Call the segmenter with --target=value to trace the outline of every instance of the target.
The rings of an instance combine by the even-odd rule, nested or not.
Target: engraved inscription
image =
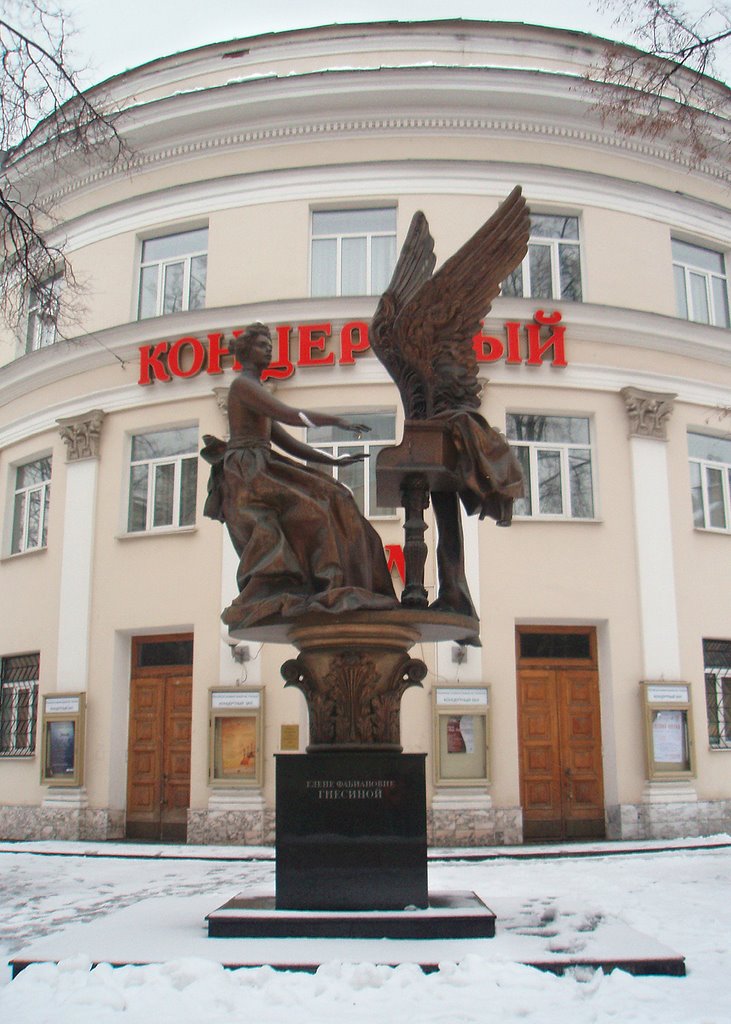
[[[325,780],[306,780],[306,789],[310,791],[309,795],[320,800],[373,800],[382,799],[386,791],[396,788],[396,781],[392,779],[329,779]]]

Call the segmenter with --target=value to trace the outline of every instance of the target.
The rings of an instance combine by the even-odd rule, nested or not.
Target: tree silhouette
[[[716,78],[721,58],[731,49],[731,5],[717,2],[696,16],[680,3],[668,0],[598,0],[599,9],[617,11],[616,25],[628,32],[638,48],[618,43],[606,46],[601,61],[587,74],[587,81],[594,92],[602,118],[623,134],[652,140],[662,138],[685,151],[696,166],[712,156],[726,158],[730,140],[731,90]]]
[[[14,328],[28,313],[30,304],[39,325],[55,324],[62,312],[70,309],[77,284],[61,238],[54,232],[54,204],[49,194],[50,169],[69,157],[77,169],[95,158],[114,163],[127,158],[125,146],[116,128],[117,113],[100,89],[84,91],[68,55],[69,22],[62,9],[50,0],[0,0],[0,243],[0,315]]]

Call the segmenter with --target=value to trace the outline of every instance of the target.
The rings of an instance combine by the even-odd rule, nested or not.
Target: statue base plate
[[[331,614],[323,613],[302,615],[286,621],[280,615],[250,626],[229,629],[229,636],[236,641],[245,641],[292,644],[299,632],[323,626],[330,628],[336,626],[347,628],[382,626],[406,629],[414,633],[413,643],[449,641],[479,646],[479,620],[473,617],[445,611],[409,608],[399,608],[392,611],[367,611]]]
[[[403,754],[378,751],[334,751],[298,755],[276,754],[276,910],[399,910],[428,907],[426,825],[425,754]]]
[[[496,915],[472,891],[430,892],[427,908],[395,911],[292,911],[276,909],[274,897],[238,895],[207,915],[209,937],[224,938],[355,938],[426,939],[491,938],[495,936]]]

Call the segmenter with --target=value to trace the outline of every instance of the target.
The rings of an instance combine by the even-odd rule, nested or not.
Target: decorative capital
[[[227,413],[227,401],[229,388],[224,386],[217,386],[212,389],[216,400],[217,405],[220,411],[225,414]]]
[[[67,462],[79,461],[99,457],[100,441],[103,421],[106,415],[103,410],[96,409],[87,413],[57,420],[60,429],[59,432],[67,447]]]
[[[653,392],[631,387],[624,387],[620,392],[624,400],[629,420],[629,436],[648,437],[667,441],[667,423],[673,411],[673,404],[677,394],[673,393]]]

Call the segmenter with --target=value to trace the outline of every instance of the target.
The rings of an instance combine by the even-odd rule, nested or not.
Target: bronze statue
[[[522,472],[505,438],[480,415],[480,388],[473,338],[506,276],[518,265],[526,253],[530,228],[528,208],[518,185],[490,219],[434,274],[434,245],[424,213],[415,213],[390,283],[379,303],[369,331],[371,346],[398,386],[407,419],[402,444],[379,453],[377,472],[379,501],[386,504],[400,502],[406,507],[406,585],[402,600],[407,607],[426,607],[427,600],[422,578],[425,556],[423,512],[431,495],[438,530],[437,553],[439,593],[431,608],[475,617],[464,573],[463,541],[458,496],[468,514],[488,515],[505,527],[511,523],[513,499],[522,495]]]
[[[286,453],[311,463],[345,465],[363,458],[360,454],[337,459],[293,438],[282,426],[336,426],[359,433],[369,428],[312,410],[297,411],[275,398],[261,385],[261,374],[271,361],[272,345],[268,327],[254,323],[230,347],[243,369],[231,384],[228,396],[229,442],[205,434],[202,455],[212,466],[204,515],[225,522],[240,560],[237,575],[239,595],[221,616],[232,630],[281,619],[290,621],[306,613],[396,609],[398,605],[379,536],[359,511],[350,491],[331,477],[272,450],[272,442]]]

